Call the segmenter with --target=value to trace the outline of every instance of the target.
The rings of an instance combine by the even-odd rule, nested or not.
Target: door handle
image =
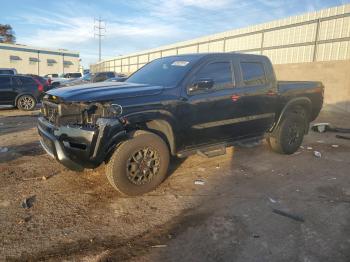
[[[240,98],[240,96],[238,95],[232,95],[231,98],[232,101],[235,102],[239,100]]]

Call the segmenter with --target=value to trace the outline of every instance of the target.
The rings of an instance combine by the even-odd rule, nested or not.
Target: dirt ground
[[[155,191],[141,197],[125,198],[118,197],[106,179],[103,166],[96,170],[77,173],[67,170],[44,153],[39,144],[35,125],[38,111],[27,113],[12,109],[0,109],[0,147],[8,147],[8,152],[0,153],[0,261],[7,261],[221,261],[350,261],[350,141],[335,138],[334,132],[321,134],[312,132],[304,139],[303,147],[296,154],[288,156],[271,152],[265,143],[252,147],[238,147],[226,155],[209,159],[198,156],[192,156],[186,159],[173,161],[168,179]],[[322,113],[317,121],[324,121],[350,128],[350,115]],[[305,221],[300,221],[274,213],[274,209],[285,211]],[[22,201],[30,196],[32,208],[23,208]],[[321,152],[322,157],[318,158],[313,155],[314,150]],[[198,185],[193,182],[201,178],[205,185]]]

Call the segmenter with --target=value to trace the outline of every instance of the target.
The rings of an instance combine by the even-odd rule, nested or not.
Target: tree
[[[0,24],[0,43],[15,43],[16,40],[15,33],[12,28],[11,25],[5,24]]]

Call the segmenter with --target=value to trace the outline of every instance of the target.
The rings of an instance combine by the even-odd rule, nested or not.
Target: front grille
[[[45,101],[43,102],[42,113],[43,115],[46,120],[53,124],[57,124],[58,116],[58,105],[51,102]]]

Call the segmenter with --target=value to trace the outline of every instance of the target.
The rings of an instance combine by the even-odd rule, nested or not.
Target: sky
[[[87,69],[90,64],[98,61],[98,40],[94,35],[94,19],[101,17],[105,22],[106,31],[102,40],[102,60],[126,54],[207,35],[244,27],[334,6],[350,3],[350,0],[212,0],[145,0],[141,1],[131,0],[97,0],[93,1],[83,0],[0,0],[1,12],[0,23],[10,24],[15,31],[18,44],[32,45],[45,48],[61,48],[79,51],[82,65]]]

